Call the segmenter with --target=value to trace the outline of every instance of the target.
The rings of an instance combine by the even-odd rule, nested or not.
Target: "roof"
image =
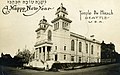
[[[61,17],[58,17],[51,21],[53,23],[58,20],[61,19],[66,21],[70,23],[73,22],[69,19],[64,17],[59,16]]]
[[[68,14],[65,7],[64,8],[62,2],[61,5],[57,10],[56,14],[60,12],[62,12],[68,15]]]
[[[100,42],[94,39],[90,39],[85,37],[85,36],[80,35],[73,32],[70,32],[70,36],[71,36],[81,39],[94,43],[101,44]]]

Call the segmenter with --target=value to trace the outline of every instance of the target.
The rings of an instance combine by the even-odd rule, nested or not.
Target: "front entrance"
[[[56,62],[58,57],[56,53],[55,58],[55,60]]]

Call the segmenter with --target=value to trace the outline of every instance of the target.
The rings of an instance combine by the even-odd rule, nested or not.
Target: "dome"
[[[68,14],[65,7],[64,8],[62,2],[61,5],[57,10],[56,14],[59,14],[57,13],[62,12],[68,15]]]
[[[44,15],[42,20],[40,20],[40,24],[46,23],[48,21],[44,18],[46,17]]]

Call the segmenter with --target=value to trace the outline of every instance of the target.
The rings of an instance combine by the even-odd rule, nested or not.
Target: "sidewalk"
[[[60,72],[79,72],[77,71],[81,72],[94,71],[99,70],[108,69],[109,67],[116,66],[120,66],[120,63],[115,63],[117,64],[111,64],[98,66],[92,67],[83,68],[79,69],[69,70],[65,71],[67,70],[60,70]]]

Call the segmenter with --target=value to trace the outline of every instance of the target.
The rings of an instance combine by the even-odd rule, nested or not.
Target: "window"
[[[74,40],[72,40],[71,43],[71,50],[74,51]]]
[[[67,27],[67,23],[65,22],[63,22],[63,28]]]
[[[79,62],[81,62],[81,57],[79,57]]]
[[[52,33],[49,29],[48,34],[48,41],[51,41],[52,39]]]
[[[64,22],[62,22],[62,26],[64,29]]]
[[[58,22],[54,24],[54,30],[59,29],[59,22]]]
[[[64,60],[66,60],[66,55],[64,55]]]
[[[57,16],[59,17],[59,13]]]
[[[55,46],[55,50],[57,50],[57,46]]]
[[[54,29],[56,29],[56,24],[54,24]]]
[[[86,53],[88,53],[88,44],[86,44]]]
[[[68,27],[68,22],[67,25]]]
[[[57,22],[56,25],[56,30],[58,26],[57,27]]]
[[[66,46],[64,46],[64,50],[66,50]]]
[[[44,25],[44,28],[46,28],[46,25]]]
[[[66,24],[65,22],[65,26],[66,28]]]
[[[97,52],[97,56],[99,56],[99,52]]]
[[[65,14],[63,14],[63,17],[65,17]]]
[[[58,21],[57,28],[58,30],[59,27],[59,23]]]
[[[82,44],[83,43],[79,42],[79,52],[83,51],[82,50]]]
[[[91,54],[93,54],[93,44],[91,47]]]
[[[57,53],[55,56],[55,61],[57,61],[58,57]]]
[[[97,46],[98,51],[99,50],[99,46]]]
[[[74,56],[71,56],[71,61],[74,61]]]

